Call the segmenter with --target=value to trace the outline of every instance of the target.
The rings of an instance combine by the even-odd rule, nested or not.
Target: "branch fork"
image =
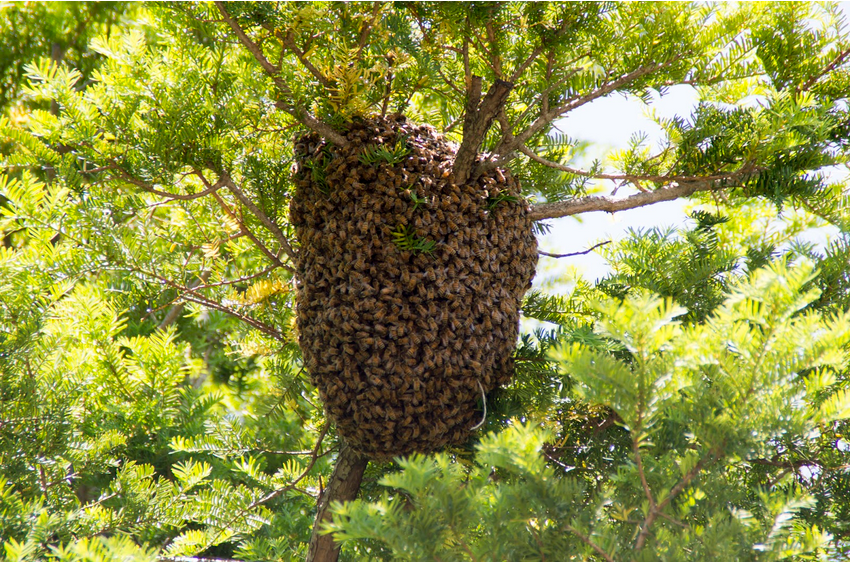
[[[502,80],[496,80],[492,85],[482,100],[482,77],[473,75],[469,81],[467,96],[466,112],[463,125],[463,139],[456,156],[453,169],[456,183],[461,186],[471,178],[476,158],[486,135],[494,120],[503,108],[508,97],[515,84]]]

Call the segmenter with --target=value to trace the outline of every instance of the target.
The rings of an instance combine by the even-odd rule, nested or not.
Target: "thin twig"
[[[241,232],[263,253],[278,267],[280,267],[294,274],[295,269],[283,263],[278,256],[263,244],[247,227],[244,223],[221,197],[217,193],[213,193],[214,198],[224,212],[239,225]]]
[[[289,241],[277,225],[261,210],[256,205],[233,181],[228,174],[223,173],[219,181],[223,181],[223,183],[245,207],[249,209],[273,235],[281,246],[288,257],[294,261],[296,256],[294,251]]]
[[[361,30],[358,42],[358,49],[355,58],[358,62],[362,60],[362,54],[368,42],[369,37],[373,28],[378,21],[382,5],[382,2],[375,1],[373,4],[371,21],[365,22]]]
[[[279,32],[275,33],[286,48],[294,54],[305,68],[327,89],[331,89],[333,86],[326,76],[314,66],[310,60],[306,58],[305,53],[298,48],[290,30],[290,32],[285,35]]]
[[[619,181],[624,181],[633,183],[642,182],[650,182],[668,184],[675,182],[693,182],[723,180],[727,180],[746,173],[741,170],[724,174],[717,174],[706,176],[655,175],[623,174],[612,174],[598,173],[571,167],[545,159],[532,151],[527,146],[523,145],[518,150],[532,160],[549,167],[575,175],[595,179]],[[659,158],[663,153],[652,158]]]
[[[267,324],[243,314],[237,311],[223,305],[205,296],[194,289],[187,287],[157,273],[144,270],[136,266],[129,266],[129,269],[143,276],[158,280],[175,289],[181,292],[181,298],[228,314],[255,328],[269,336],[281,342],[287,341],[279,332]]]
[[[687,529],[691,527],[687,524],[682,522],[662,512],[659,512],[660,517],[676,525]]]
[[[801,85],[800,90],[805,91],[812,87],[819,79],[833,70],[843,62],[850,54],[850,48],[839,53],[834,60],[829,63],[824,69],[812,77],[803,84]]]
[[[104,169],[110,169],[118,171],[121,179],[145,191],[167,199],[184,201],[197,199],[215,193],[224,186],[220,181],[213,184],[207,184],[205,189],[197,193],[191,194],[177,194],[156,189],[150,184],[137,179],[132,176],[117,165],[101,168]]]
[[[508,80],[510,82],[516,82],[530,65],[531,65],[542,52],[544,47],[538,45],[526,59],[526,60],[518,66]]]
[[[633,450],[635,457],[636,464],[641,483],[644,493],[647,498],[651,512],[655,510],[657,504],[653,496],[647,480],[637,439],[633,440]]]
[[[157,562],[245,562],[237,559],[219,558],[188,557],[183,556],[157,556]]]
[[[598,545],[588,537],[570,525],[566,525],[565,529],[574,535],[587,545],[589,546],[600,556],[607,562],[615,562],[615,559],[607,553]]]
[[[249,281],[264,275],[280,267],[278,264],[274,264],[256,273],[240,277],[235,279],[213,283],[199,285],[195,290],[200,290],[217,287],[231,285],[244,282]]]
[[[594,250],[600,247],[611,243],[611,240],[607,240],[596,244],[587,250],[563,254],[554,254],[542,251],[539,251],[538,254],[554,258],[560,258],[569,257],[588,254]]]
[[[656,505],[650,507],[648,514],[641,524],[641,529],[635,544],[635,550],[638,551],[643,548],[649,535],[651,526],[670,502],[682,492],[701,471],[707,463],[711,461],[714,457],[714,453],[709,453],[701,458],[682,478],[668,493],[664,499]]]
[[[278,226],[261,210],[256,205],[235,183],[230,176],[226,172],[222,172],[216,184],[220,184],[228,188],[239,201],[272,233],[284,251],[290,259],[295,260],[295,253],[290,243]],[[205,185],[209,185],[209,182],[198,169],[195,173]]]

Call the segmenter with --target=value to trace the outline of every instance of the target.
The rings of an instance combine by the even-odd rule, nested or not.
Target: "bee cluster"
[[[296,140],[296,171],[290,217],[300,244],[298,259],[297,324],[305,365],[340,433],[354,449],[373,458],[383,459],[416,451],[427,452],[463,440],[482,417],[478,405],[483,394],[511,380],[521,298],[530,287],[537,260],[537,246],[518,183],[505,170],[493,169],[467,185],[455,185],[451,171],[455,148],[431,127],[414,125],[399,114],[383,118],[361,118],[349,124],[346,148],[326,144],[314,133]],[[381,146],[391,147],[398,158],[376,163],[363,157]],[[421,244],[400,244],[400,232]]]

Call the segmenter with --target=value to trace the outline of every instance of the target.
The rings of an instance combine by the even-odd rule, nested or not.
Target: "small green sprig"
[[[423,253],[430,254],[436,246],[436,242],[421,238],[416,236],[413,228],[408,225],[399,225],[392,233],[393,241],[400,250],[405,251],[410,251],[414,253]]]
[[[406,137],[400,137],[391,148],[383,145],[370,144],[365,147],[359,157],[360,162],[366,165],[376,167],[383,163],[391,165],[395,165],[402,162],[406,156],[410,154],[411,150],[408,144]]]
[[[324,147],[319,155],[313,159],[305,160],[304,166],[311,170],[311,179],[326,196],[330,190],[327,180],[327,168],[333,158],[333,156],[328,147]]]
[[[420,205],[427,205],[429,202],[427,197],[418,197],[416,193],[410,190],[409,195],[414,204],[413,210],[416,211]]]
[[[503,202],[514,202],[518,201],[518,197],[510,194],[506,191],[500,191],[497,195],[487,198],[487,209],[492,210],[498,205]]]

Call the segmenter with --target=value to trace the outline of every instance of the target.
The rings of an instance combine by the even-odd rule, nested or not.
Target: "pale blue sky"
[[[573,138],[589,141],[594,145],[582,159],[571,164],[585,167],[595,158],[601,158],[611,149],[626,148],[630,137],[636,132],[645,132],[653,146],[663,137],[659,126],[645,115],[645,107],[641,102],[618,94],[599,99],[572,112],[557,124],[558,128]],[[585,213],[578,219],[569,217],[550,221],[553,231],[540,239],[540,249],[552,253],[566,253],[584,250],[600,240],[621,239],[629,228],[656,226],[683,225],[688,219],[684,211],[684,201],[673,201],[615,214],[601,213]],[[657,96],[652,106],[661,117],[690,116],[697,102],[696,92],[689,86],[673,87],[663,98]],[[595,252],[588,255],[564,258],[557,260],[579,267],[590,281],[605,275],[608,269],[603,258]],[[553,259],[541,255],[541,272],[544,276]],[[617,195],[627,195],[635,191],[623,186]],[[615,185],[611,182],[606,182],[608,194]]]

